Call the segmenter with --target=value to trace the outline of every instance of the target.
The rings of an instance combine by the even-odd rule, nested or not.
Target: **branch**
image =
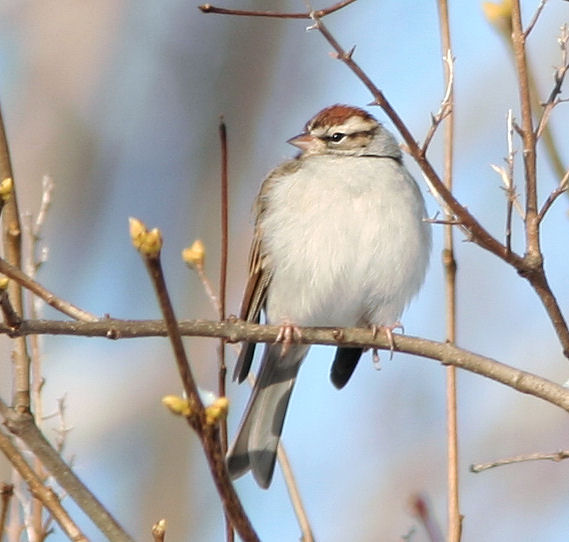
[[[1,108],[0,109],[0,184],[5,188],[7,183],[10,187],[10,196],[2,208],[3,255],[8,262],[17,269],[21,269],[22,261],[21,228],[17,196],[8,143]],[[18,411],[27,411],[30,407],[30,387],[29,366],[30,362],[26,340],[22,338],[15,342],[13,353],[13,404]],[[8,285],[8,294],[17,314],[23,315],[23,301],[22,288],[16,281]]]
[[[447,77],[445,94],[442,100],[437,113],[431,116],[431,125],[425,137],[421,150],[423,154],[426,154],[429,146],[441,122],[448,116],[452,114],[453,108],[454,73],[454,59],[449,48],[444,55],[443,60]]]
[[[565,450],[559,450],[561,451],[550,453],[536,453],[511,457],[502,459],[487,463],[479,464],[474,464],[470,466],[470,471],[474,473],[478,473],[489,469],[501,466],[523,462],[533,461],[548,460],[558,462],[569,458],[569,451]]]
[[[222,447],[218,428],[219,414],[210,417],[210,407],[205,408],[199,394],[182,341],[180,328],[176,320],[161,265],[160,254],[162,246],[162,236],[158,229],[148,230],[144,224],[136,219],[130,218],[130,233],[133,244],[141,256],[146,266],[164,318],[164,323],[174,354],[175,359],[186,396],[185,405],[170,409],[174,412],[183,415],[199,437],[216,487],[222,501],[225,513],[244,542],[260,542],[249,520],[235,491],[225,464],[225,455]]]
[[[546,214],[558,197],[569,189],[569,170],[568,170],[561,181],[559,185],[556,189],[552,191],[544,203],[538,215],[538,221],[540,224]]]
[[[289,13],[270,11],[242,10],[230,9],[212,6],[211,4],[204,4],[197,7],[204,13],[220,14],[237,16],[258,17],[290,19],[309,19],[313,16],[311,12],[303,12]],[[339,10],[356,1],[354,0],[343,0],[327,8],[314,11],[317,17],[323,17]]]
[[[533,16],[527,28],[523,34],[525,40],[527,38],[535,26],[544,8],[547,1],[548,0],[540,0],[540,3]]]
[[[460,512],[459,493],[457,390],[456,367],[448,366],[446,373],[447,460],[447,506],[448,542],[460,542],[463,516]],[[452,193],[453,186],[454,146],[454,69],[448,4],[447,0],[438,0],[438,7],[444,72],[447,89],[438,116],[439,124],[444,118],[444,185]],[[446,338],[448,343],[455,344],[456,340],[457,312],[456,305],[457,290],[456,285],[457,265],[454,252],[454,228],[448,223],[444,228],[444,246],[442,260],[445,276]],[[442,535],[436,539],[436,530],[430,528],[429,517],[420,514],[433,542],[443,539]],[[429,510],[427,506],[421,507],[417,504],[417,511],[422,508]],[[446,212],[444,218],[453,219]],[[423,154],[427,150],[424,145]],[[416,503],[421,502],[418,497]]]
[[[0,272],[12,279],[17,283],[30,291],[45,301],[49,305],[66,315],[77,320],[87,322],[93,322],[98,320],[97,316],[77,307],[72,304],[61,299],[17,268],[12,265],[0,257]]]
[[[19,473],[27,484],[33,497],[41,502],[60,526],[68,538],[76,542],[87,542],[87,539],[74,522],[62,505],[59,498],[51,488],[46,487],[40,478],[28,464],[21,453],[16,447],[8,436],[0,429],[0,449],[4,454],[11,464]]]
[[[494,380],[519,391],[540,398],[569,412],[569,390],[553,382],[534,374],[517,369],[492,359],[443,342],[397,334],[393,334],[393,346],[383,334],[373,335],[373,331],[363,328],[317,328],[307,327],[302,329],[301,344],[317,344],[337,346],[356,346],[398,351],[423,357],[438,361],[445,365],[452,365]],[[162,320],[127,320],[107,319],[88,323],[39,320],[25,320],[16,331],[0,324],[0,332],[11,336],[35,334],[66,335],[111,338],[110,339],[167,336],[167,328]],[[228,342],[248,342],[271,343],[275,342],[280,332],[280,327],[248,323],[234,318],[223,322],[200,320],[181,321],[178,323],[181,336],[192,336],[226,338]]]
[[[10,501],[14,494],[14,485],[2,482],[0,485],[0,496],[1,500],[0,509],[0,540],[2,540],[2,535],[5,531],[6,525],[6,521],[8,516],[8,512]]]
[[[80,480],[46,439],[34,422],[32,415],[28,412],[19,413],[9,408],[0,399],[0,412],[4,418],[4,423],[11,433],[20,438],[50,473],[57,482],[110,541],[118,542],[133,542],[132,538],[128,535],[114,518]]]

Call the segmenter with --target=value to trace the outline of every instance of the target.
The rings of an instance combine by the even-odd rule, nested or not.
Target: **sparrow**
[[[357,107],[336,104],[322,110],[307,122],[302,133],[288,140],[301,153],[272,170],[262,184],[254,206],[255,226],[249,261],[249,275],[239,317],[249,322],[259,322],[263,311],[267,323],[294,330],[298,326],[337,327],[367,327],[393,329],[407,304],[419,290],[426,274],[431,246],[431,234],[421,190],[404,165],[401,151],[393,135],[368,113]],[[288,405],[299,369],[310,347],[290,340],[265,346],[255,384],[236,436],[228,450],[227,465],[231,477],[236,478],[251,470],[259,486],[268,489],[274,472],[277,449]],[[331,368],[331,381],[337,389],[346,386],[364,349],[338,346]],[[256,343],[244,343],[236,365],[234,379],[241,383],[249,373]]]

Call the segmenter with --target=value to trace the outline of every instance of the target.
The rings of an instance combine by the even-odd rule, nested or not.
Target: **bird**
[[[307,122],[302,133],[287,141],[301,151],[271,171],[262,184],[254,205],[255,223],[249,258],[249,273],[240,313],[242,320],[259,323],[263,311],[266,323],[281,326],[287,340],[265,345],[255,383],[236,435],[227,452],[226,463],[232,480],[251,470],[258,486],[265,489],[270,486],[275,466],[277,449],[288,405],[299,369],[310,348],[294,338],[301,326],[332,327],[383,327],[389,332],[397,326],[401,313],[423,284],[431,251],[431,232],[421,191],[404,164],[401,150],[394,136],[367,111],[351,105],[335,104],[321,110]],[[354,372],[363,348],[338,346],[329,377],[337,389],[344,387]],[[243,343],[232,378],[241,383],[249,374],[256,343]]]

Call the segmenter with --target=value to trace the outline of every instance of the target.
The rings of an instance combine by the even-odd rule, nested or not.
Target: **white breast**
[[[390,158],[313,156],[303,161],[303,167],[274,183],[267,197],[267,208],[261,224],[265,249],[272,261],[273,275],[267,302],[267,316],[270,323],[290,322],[299,325],[327,326],[388,325],[395,322],[412,296],[418,291],[426,271],[431,242],[430,227],[423,220],[425,213],[423,199],[415,182],[400,163]]]

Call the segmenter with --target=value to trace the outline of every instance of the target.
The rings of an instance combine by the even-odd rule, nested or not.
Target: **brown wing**
[[[261,310],[264,306],[267,295],[267,291],[272,275],[267,256],[263,253],[261,219],[265,209],[264,201],[267,188],[270,187],[270,176],[263,184],[255,204],[256,220],[255,231],[249,257],[249,275],[244,294],[240,314],[240,318],[248,322],[259,323]],[[233,375],[233,379],[242,382],[246,377],[250,370],[256,343],[246,343],[242,347]]]

